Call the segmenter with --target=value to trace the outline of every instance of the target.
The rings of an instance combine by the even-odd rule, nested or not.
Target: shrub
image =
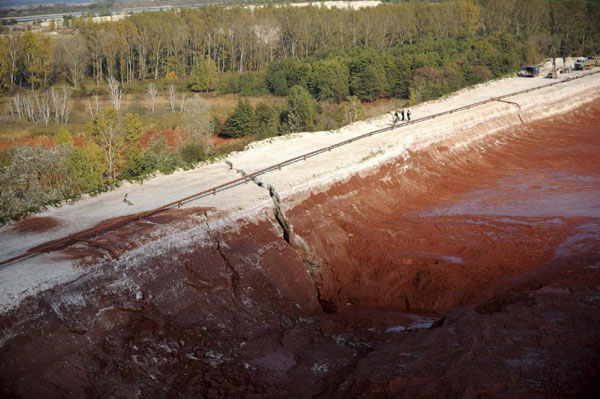
[[[73,147],[71,150],[65,162],[71,179],[71,185],[73,193],[77,194],[95,191],[104,184],[103,176],[105,169],[103,162],[104,160],[102,150],[95,143],[89,143],[85,148]]]
[[[72,136],[68,130],[63,126],[60,126],[58,133],[56,137],[57,143],[59,145],[66,145],[71,146],[74,144],[74,140]]]
[[[408,102],[409,106],[413,106],[417,104],[420,100],[417,97],[417,93],[416,93],[414,88],[410,86],[409,91],[409,100]]]
[[[9,152],[10,164],[0,171],[0,219],[5,220],[28,211],[35,210],[48,203],[59,201],[74,194],[70,182],[70,174],[65,162],[71,150],[69,146],[58,146],[49,148],[38,146],[33,147],[25,146],[12,148]]]
[[[350,96],[341,106],[342,118],[344,124],[349,124],[354,122],[360,120],[364,119],[365,115],[364,107],[360,101],[356,96]]]
[[[465,81],[458,71],[449,67],[438,68],[432,67],[423,67],[414,71],[413,83],[418,101],[425,101],[435,99],[459,89],[465,86]]]
[[[223,74],[219,82],[219,92],[222,94],[239,94],[243,96],[260,96],[268,93],[268,91],[263,72],[246,71],[241,73],[231,73]]]
[[[477,65],[468,69],[465,73],[465,77],[466,81],[470,84],[475,84],[484,82],[492,78],[493,76],[492,72],[486,67],[481,65]]]
[[[152,151],[146,151],[142,153],[139,153],[131,159],[128,162],[121,170],[119,176],[120,179],[131,180],[140,180],[154,172],[159,168],[159,157]]]
[[[250,137],[246,137],[238,141],[233,142],[222,145],[215,149],[215,156],[222,156],[234,151],[243,151],[246,146],[252,141]]]
[[[223,126],[223,122],[218,116],[214,115],[212,116],[214,134],[219,135],[222,133]]]
[[[179,153],[182,161],[187,164],[195,164],[204,160],[207,159],[207,152],[205,147],[202,143],[198,142],[199,143],[188,143],[184,145],[179,148]]]
[[[185,103],[182,127],[184,131],[187,141],[192,142],[200,140],[211,135],[214,130],[213,119],[211,113],[211,106],[201,98],[197,97],[189,100]]]
[[[2,166],[3,167],[7,166],[10,164],[9,149],[0,149],[0,170]]]

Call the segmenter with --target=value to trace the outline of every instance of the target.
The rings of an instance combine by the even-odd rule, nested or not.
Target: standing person
[[[401,112],[402,118],[402,119],[400,120],[405,121],[405,111],[403,108]]]
[[[397,111],[395,111],[393,117],[393,124],[392,129],[394,128],[396,124],[399,120],[399,115]]]
[[[407,120],[410,121],[410,118],[411,114],[410,110],[407,110]]]

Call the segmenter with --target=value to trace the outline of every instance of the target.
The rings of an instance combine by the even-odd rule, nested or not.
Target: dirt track
[[[404,397],[416,398],[463,397],[594,397],[600,393],[597,366],[600,356],[600,105],[591,102],[573,113],[474,138],[468,145],[457,145],[459,134],[401,156],[309,195],[283,194],[279,206],[265,208],[260,218],[230,224],[217,209],[198,208],[171,212],[105,235],[123,254],[119,263],[106,258],[104,251],[77,246],[59,255],[67,259],[82,259],[80,278],[24,300],[20,306],[1,315],[0,382],[3,396],[10,397]]]

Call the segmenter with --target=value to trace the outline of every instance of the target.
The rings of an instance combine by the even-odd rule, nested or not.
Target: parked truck
[[[575,70],[587,70],[591,69],[595,66],[597,65],[597,59],[594,57],[580,57],[575,60]]]
[[[539,70],[537,66],[523,66],[519,74],[519,76],[524,77],[535,77],[539,75]]]

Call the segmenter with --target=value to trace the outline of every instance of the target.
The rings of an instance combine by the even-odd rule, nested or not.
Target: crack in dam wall
[[[323,299],[321,296],[318,282],[320,266],[315,260],[315,256],[302,238],[294,234],[293,227],[282,208],[282,201],[275,187],[271,184],[265,183],[257,176],[253,176],[251,180],[258,186],[267,190],[273,202],[273,211],[275,220],[281,229],[284,241],[294,250],[305,266],[313,281],[316,297],[322,308],[326,313],[331,313],[335,312],[335,308],[330,301]],[[234,170],[242,176],[247,176],[247,173],[241,169],[236,169],[231,161],[225,160],[232,170]]]

